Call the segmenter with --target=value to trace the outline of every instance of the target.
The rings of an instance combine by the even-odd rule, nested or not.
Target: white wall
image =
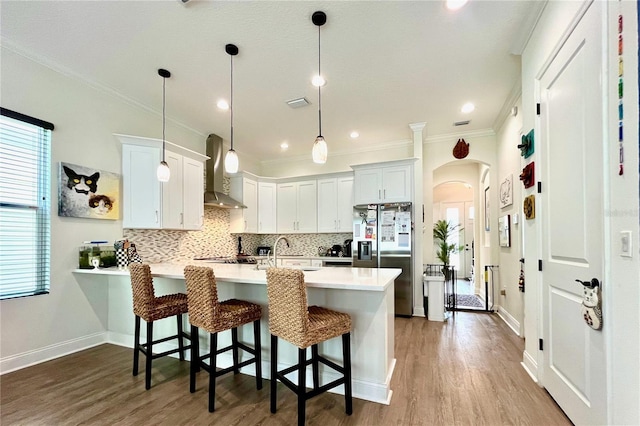
[[[103,239],[113,241],[122,235],[122,220],[114,221],[57,217],[58,163],[62,161],[121,174],[121,145],[112,134],[121,133],[158,138],[162,135],[161,104],[154,108],[159,112],[143,109],[109,93],[40,65],[3,46],[1,50],[1,90],[3,107],[51,122],[56,126],[52,134],[52,195],[51,240],[51,294],[0,301],[0,371],[4,372],[18,365],[35,361],[42,356],[54,356],[89,345],[100,343],[107,321],[107,287],[89,284],[80,285],[71,272],[78,264],[78,247],[85,240]],[[167,140],[204,153],[204,137],[167,120]]]
[[[501,183],[508,175],[512,175],[513,204],[499,209],[499,216],[510,215],[511,221],[511,247],[499,247],[499,267],[497,271],[499,277],[496,292],[496,304],[499,305],[498,312],[518,335],[522,334],[522,327],[524,316],[524,294],[518,290],[518,284],[520,272],[520,264],[519,260],[523,257],[521,232],[524,219],[522,212],[522,193],[524,188],[519,178],[520,173],[526,162],[521,155],[517,145],[521,143],[521,134],[529,131],[522,128],[522,114],[518,112],[517,116],[509,116],[497,133],[497,144],[498,166],[497,170],[498,190]],[[518,111],[522,111],[522,102],[519,98],[514,105]],[[518,224],[513,224],[515,215],[519,216]],[[504,296],[499,293],[503,289],[507,292]]]
[[[640,309],[640,289],[638,285],[640,267],[638,245],[639,222],[638,205],[638,70],[637,3],[629,1],[612,1],[607,3],[595,2],[591,7],[605,7],[603,17],[607,35],[604,41],[608,74],[606,79],[608,98],[603,106],[609,118],[608,138],[603,139],[603,150],[605,161],[604,195],[605,203],[605,244],[603,248],[605,267],[603,298],[603,310],[606,344],[608,384],[609,424],[640,424],[640,371],[637,366],[640,355],[640,318],[636,314]],[[536,77],[570,26],[583,4],[578,2],[550,1],[547,5],[522,56],[522,95],[523,127],[525,131],[535,127],[537,123],[535,112],[536,94]],[[624,14],[625,52],[625,96],[625,142],[625,174],[618,177],[617,110],[617,81],[618,69],[617,46],[617,22],[619,13]],[[535,376],[537,369],[542,357],[537,348],[539,319],[538,315],[540,295],[535,291],[526,291],[525,296],[525,311],[524,315],[526,342],[523,362]],[[524,251],[528,257],[540,254],[538,221],[524,224]],[[620,234],[623,229],[633,231],[634,258],[620,257]],[[537,282],[537,265],[529,261],[525,267],[528,287],[540,288],[541,283]],[[531,192],[525,191],[523,197]]]

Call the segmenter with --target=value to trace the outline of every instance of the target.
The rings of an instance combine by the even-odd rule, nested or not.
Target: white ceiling
[[[1,1],[1,42],[57,68],[118,93],[160,113],[162,106],[162,78],[156,74],[159,67],[173,72],[167,83],[167,117],[203,134],[216,133],[228,141],[230,133],[229,114],[216,108],[217,99],[230,97],[230,59],[223,46],[234,42],[241,51],[234,59],[234,144],[238,151],[266,161],[287,156],[309,156],[318,131],[317,90],[309,81],[317,71],[317,28],[309,19],[316,9],[327,13],[327,23],[322,28],[322,72],[328,83],[322,90],[322,129],[331,154],[411,139],[408,123],[427,122],[425,137],[493,128],[500,121],[501,109],[519,83],[520,57],[509,52],[517,51],[526,39],[544,1],[472,1],[459,12],[448,11],[441,1],[282,1],[214,1],[192,0],[185,5],[178,1]],[[312,105],[292,110],[284,101],[305,96]],[[465,116],[459,109],[467,100],[476,103],[476,111]],[[468,126],[454,127],[453,122],[470,119]],[[285,154],[279,148],[284,140],[291,146]],[[355,141],[348,137],[353,129],[361,134]]]

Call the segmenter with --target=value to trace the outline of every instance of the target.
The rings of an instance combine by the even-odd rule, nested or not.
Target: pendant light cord
[[[230,73],[231,79],[230,87],[231,91],[230,96],[230,114],[231,126],[230,143],[231,147],[230,145],[231,150],[233,150],[233,143],[234,139],[233,128],[233,55],[230,55],[231,59],[231,69]]]
[[[318,26],[318,76],[321,77],[321,51],[320,34],[321,26]],[[318,85],[318,89],[319,109],[318,113],[319,115],[319,136],[322,136],[321,125],[321,89],[322,85]]]
[[[165,162],[165,112],[166,104],[165,100],[166,84],[166,77],[163,77],[163,108],[162,112],[163,116],[162,135],[163,139],[163,145],[162,162]]]

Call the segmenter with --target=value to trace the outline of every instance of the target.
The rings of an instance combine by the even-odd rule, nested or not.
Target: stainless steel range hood
[[[242,203],[223,193],[223,169],[224,165],[223,152],[223,142],[222,138],[214,134],[210,134],[207,139],[206,144],[206,154],[209,158],[206,162],[205,171],[206,169],[206,190],[204,194],[204,204],[228,209],[237,208],[247,208]]]

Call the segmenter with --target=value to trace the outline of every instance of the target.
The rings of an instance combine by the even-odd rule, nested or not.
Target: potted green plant
[[[456,232],[462,231],[465,228],[459,228],[460,224],[454,225],[450,221],[443,220],[438,220],[433,227],[433,234],[434,244],[437,246],[436,257],[444,264],[443,273],[447,281],[451,278],[450,261],[450,256],[462,250],[464,246],[449,242],[450,237]]]

